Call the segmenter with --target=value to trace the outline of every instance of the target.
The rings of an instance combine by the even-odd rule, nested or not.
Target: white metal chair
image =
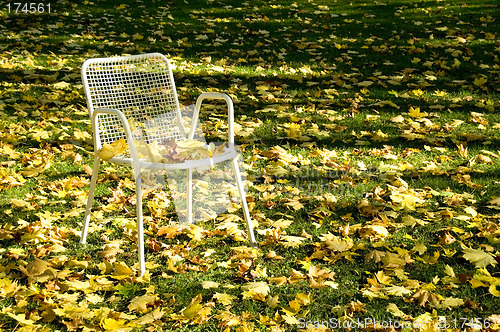
[[[237,161],[237,152],[234,145],[234,113],[232,100],[228,95],[217,93],[202,93],[197,99],[189,133],[185,131],[170,63],[164,55],[156,53],[138,55],[90,59],[84,62],[81,70],[82,78],[92,125],[95,152],[100,150],[105,143],[109,144],[123,138],[128,143],[128,152],[111,158],[107,161],[132,167],[136,185],[136,195],[138,251],[141,276],[145,271],[144,242],[141,184],[141,170],[147,169],[162,170],[177,169],[186,170],[187,192],[187,210],[189,221],[191,221],[192,201],[192,172],[194,168],[212,165],[224,161],[230,161],[234,173],[248,234],[249,240],[252,244],[256,244],[246,199],[246,195]],[[187,160],[177,163],[156,163],[139,157],[134,141],[146,137],[147,143],[169,139],[181,140],[193,139],[202,102],[207,99],[218,99],[226,101],[228,112],[228,149],[223,154],[200,160]],[[98,173],[101,160],[96,152],[94,159],[94,163],[80,243],[85,244],[87,236]],[[156,123],[154,128],[149,128],[152,122]]]

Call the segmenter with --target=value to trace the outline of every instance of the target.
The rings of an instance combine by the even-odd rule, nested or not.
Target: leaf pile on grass
[[[1,329],[29,331],[219,330],[242,331],[333,330],[341,324],[360,330],[384,330],[377,322],[407,322],[436,331],[445,324],[452,330],[497,328],[500,323],[500,244],[499,127],[499,7],[494,1],[476,0],[465,3],[433,2],[402,2],[296,1],[290,4],[277,1],[186,1],[182,3],[93,1],[76,4],[61,0],[50,14],[35,15],[1,12],[0,77],[0,203],[2,207],[0,287]],[[238,207],[210,222],[193,225],[178,225],[168,194],[154,189],[144,190],[148,274],[137,278],[134,182],[130,170],[105,163],[100,174],[88,243],[85,247],[78,244],[93,156],[90,129],[78,68],[87,57],[160,51],[172,58],[182,104],[191,104],[200,92],[210,90],[230,93],[236,103],[236,138],[242,147],[249,184],[249,201],[260,244],[257,248],[248,247]],[[202,111],[206,134],[213,139],[224,136],[224,110],[212,105]]]

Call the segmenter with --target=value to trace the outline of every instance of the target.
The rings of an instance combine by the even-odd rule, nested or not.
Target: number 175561
[[[15,2],[13,3],[7,3],[6,5],[8,13],[18,13],[33,14],[50,13],[51,11],[51,7],[50,3],[29,3]]]

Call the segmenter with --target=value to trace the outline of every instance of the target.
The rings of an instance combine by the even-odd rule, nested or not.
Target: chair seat
[[[237,157],[237,152],[235,148],[226,148],[226,151],[210,158],[198,159],[193,160],[187,159],[181,162],[175,163],[163,163],[165,162],[158,163],[152,162],[147,159],[140,159],[140,168],[144,169],[159,170],[176,170],[189,169],[201,167],[205,167],[209,166],[225,161],[230,160]],[[132,164],[132,158],[128,156],[124,155],[120,155],[109,159],[108,162],[131,166]]]

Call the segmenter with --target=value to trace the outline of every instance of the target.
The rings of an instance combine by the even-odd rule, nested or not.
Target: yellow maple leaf
[[[201,147],[202,147],[206,144],[203,142],[198,140],[192,139],[187,139],[185,140],[184,140],[176,142],[177,146],[178,146],[183,149],[189,150],[190,149],[195,149]]]
[[[212,297],[214,298],[219,302],[224,305],[227,306],[232,304],[234,300],[238,299],[237,298],[236,296],[224,293],[217,293]]]
[[[96,304],[104,301],[104,298],[101,296],[97,294],[87,294],[85,297],[85,298],[88,302],[92,304]]]
[[[362,87],[368,87],[374,84],[374,82],[372,81],[366,80],[368,81],[364,81],[357,83],[355,84]]]
[[[148,295],[147,294],[133,298],[128,306],[129,311],[137,311],[143,313],[147,311],[147,305],[152,303],[156,300],[156,296],[152,295]]]
[[[394,296],[398,296],[402,297],[406,295],[410,295],[414,292],[402,286],[397,286],[393,285],[395,286],[388,286],[382,289],[382,291],[386,294]]]
[[[417,107],[411,106],[408,113],[410,117],[415,118],[420,118],[424,117],[428,115],[426,112],[422,112],[420,111],[420,107]]]
[[[288,170],[283,167],[279,165],[273,164],[275,165],[269,164],[266,169],[266,173],[280,177],[283,177],[288,174]]]
[[[496,35],[493,33],[489,32],[485,32],[485,39],[488,40],[494,40],[496,39]]]
[[[285,206],[293,208],[296,211],[301,209],[305,206],[299,201],[299,197],[296,197],[293,199],[288,200],[288,202],[284,203]]]
[[[164,315],[166,313],[159,307],[141,317],[131,322],[135,323],[133,324],[143,325],[150,324],[156,321],[161,319]]]
[[[38,276],[42,274],[46,271],[49,266],[49,263],[45,261],[39,259],[35,257],[35,261],[32,262],[27,265],[25,270],[26,270],[28,276],[32,277],[34,276]]]
[[[494,163],[492,159],[488,156],[482,154],[478,154],[480,155],[477,155],[477,161],[481,163],[488,164],[492,164]]]
[[[405,121],[404,117],[400,115],[397,116],[390,119],[391,121],[397,123],[401,123]]]
[[[179,157],[181,157],[190,160],[199,160],[208,158],[212,156],[210,150],[204,147],[205,146],[199,146],[201,147],[187,149],[182,151],[179,153]]]
[[[450,310],[457,307],[461,306],[464,304],[464,300],[460,298],[448,297],[446,297],[439,303],[438,308],[448,309]]]
[[[296,123],[288,123],[284,124],[285,129],[286,127],[285,131],[287,135],[287,137],[292,138],[297,138],[301,137],[302,133],[302,129],[300,124]]]
[[[308,272],[308,276],[311,278],[320,279],[333,279],[335,273],[331,271],[326,268],[321,268],[317,265],[313,265],[309,268]]]
[[[497,263],[494,257],[490,254],[481,250],[474,249],[470,248],[465,248],[463,257],[473,264],[478,268],[484,268],[489,265],[495,266],[498,264]]]
[[[418,97],[421,97],[424,93],[425,92],[420,89],[414,89],[416,90],[412,90],[412,93]]]
[[[489,292],[496,297],[500,297],[500,291],[495,287],[498,286],[494,284],[490,284],[489,288]]]
[[[267,151],[264,151],[260,152],[261,155],[269,159],[273,160],[278,159],[284,163],[286,165],[290,164],[291,163],[295,163],[299,161],[299,159],[295,156],[289,153],[283,148],[279,146],[274,146],[273,148]]]
[[[476,78],[473,83],[475,83],[473,84],[477,86],[481,86],[483,85],[487,82],[487,78],[485,76],[481,76],[481,77]]]
[[[295,295],[297,296],[296,297],[295,300],[301,302],[299,303],[303,306],[311,304],[312,300],[312,295],[309,294],[299,293]]]
[[[388,135],[383,132],[380,129],[376,132],[372,133],[372,137],[374,141],[379,142],[388,141]]]
[[[202,298],[201,294],[200,294],[193,298],[191,302],[186,308],[182,310],[182,315],[191,320],[192,320],[199,315],[199,314],[203,308],[204,307],[200,304],[202,299]]]
[[[202,286],[204,289],[217,288],[219,287],[219,284],[217,282],[209,281],[203,281],[202,284]]]
[[[226,152],[227,146],[224,144],[218,145],[217,147],[214,143],[210,143],[208,149],[210,157],[218,156],[219,155],[223,154]]]
[[[361,237],[366,239],[375,240],[387,237],[389,234],[388,230],[385,227],[381,225],[367,225],[367,226],[360,228],[358,232]]]
[[[115,275],[118,276],[122,276],[127,277],[133,274],[135,272],[123,262],[117,262],[113,264],[116,272]]]
[[[383,284],[388,285],[392,284],[393,280],[392,277],[389,276],[384,273],[384,271],[380,270],[375,275],[379,283]]]
[[[408,190],[401,192],[397,190],[393,190],[390,197],[392,201],[395,205],[395,210],[403,209],[407,211],[409,210],[414,211],[417,203],[423,203],[423,201],[417,194],[417,193],[412,190]]]
[[[157,235],[160,236],[164,235],[167,239],[172,238],[174,238],[182,233],[184,226],[173,224],[174,225],[162,226],[158,229]]]
[[[290,313],[289,312],[285,312],[287,313],[281,315],[282,319],[283,317],[284,322],[290,325],[295,325],[299,324],[299,322],[297,318]]]
[[[329,249],[336,252],[342,252],[350,250],[353,246],[353,241],[349,238],[340,239],[340,238],[329,233],[328,234],[324,234],[322,235],[322,239],[325,243],[328,249]]]
[[[278,285],[276,286],[280,286],[286,284],[288,280],[286,277],[282,276],[280,277],[273,277],[269,279],[269,282]]]
[[[123,250],[119,248],[122,242],[123,241],[112,241],[106,244],[105,243],[103,250],[97,254],[101,257],[108,258],[112,258],[118,254],[119,253],[123,253]]]
[[[100,324],[102,328],[106,331],[117,331],[124,328],[126,326],[125,321],[126,320],[120,319],[116,320],[112,318],[106,318],[102,320]]]
[[[133,39],[136,40],[140,40],[144,38],[144,36],[140,35],[142,34],[137,33],[133,35]]]
[[[303,273],[294,269],[292,269],[291,274],[290,272],[291,276],[289,279],[289,281],[292,285],[293,284],[297,282],[305,279],[306,277]]]
[[[279,299],[279,295],[277,295],[273,297],[272,296],[268,296],[266,302],[267,306],[271,308],[276,308],[280,302]]]
[[[12,309],[7,309],[7,307],[5,307],[2,309],[2,313],[3,313],[15,320],[22,326],[29,326],[33,327],[33,326],[35,323],[36,322],[30,319],[26,319],[26,317],[25,313],[14,314],[16,313],[9,311]]]
[[[51,166],[51,158],[43,156],[40,163],[34,164],[24,168],[19,172],[22,176],[29,177],[33,177],[37,176],[42,173]]]
[[[265,282],[251,282],[247,284],[242,286],[241,288],[243,291],[242,296],[243,294],[243,299],[253,299],[265,301],[265,297],[269,294],[270,290],[270,289],[269,285]]]
[[[402,256],[395,253],[387,252],[386,253],[382,258],[381,262],[382,261],[384,268],[389,268],[393,269],[402,267],[408,263],[408,260],[406,256]]]
[[[67,280],[63,282],[70,290],[81,291],[85,292],[86,293],[91,293],[93,290],[89,281],[73,280]]]
[[[292,247],[295,248],[301,246],[306,239],[306,238],[298,236],[286,235],[284,235],[280,237],[280,244],[288,248]]]
[[[490,204],[496,205],[500,206],[500,197],[494,197],[489,201],[487,202]]]
[[[128,150],[128,146],[125,140],[126,139],[122,139],[115,141],[110,144],[106,143],[103,144],[101,148],[97,153],[100,159],[106,161],[116,156],[124,153]]]
[[[393,316],[398,317],[406,317],[406,314],[398,308],[396,304],[392,303],[389,303],[387,307],[386,306],[386,311],[392,314]]]

